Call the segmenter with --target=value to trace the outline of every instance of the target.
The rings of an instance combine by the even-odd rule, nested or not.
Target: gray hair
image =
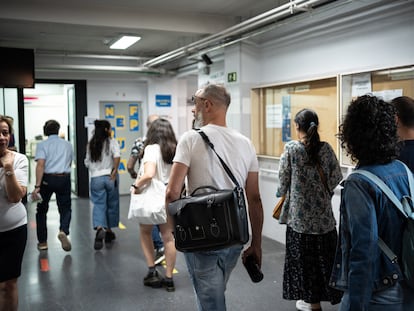
[[[231,96],[230,95],[224,86],[225,85],[219,84],[208,84],[202,88],[203,92],[203,97],[205,97],[211,100],[215,103],[218,103],[223,104],[228,108],[230,104],[231,100]]]

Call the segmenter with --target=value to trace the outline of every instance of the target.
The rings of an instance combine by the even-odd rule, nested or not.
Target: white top
[[[165,184],[169,183],[168,182],[171,170],[172,164],[168,164],[163,161],[161,152],[160,147],[157,143],[152,145],[145,146],[142,162],[140,169],[140,173],[143,173],[143,167],[146,162],[154,162],[156,165],[156,175],[153,177],[161,181]]]
[[[89,169],[89,173],[90,177],[97,177],[106,175],[110,175],[113,168],[114,158],[120,157],[120,148],[118,142],[114,138],[110,138],[109,141],[110,145],[108,150],[106,147],[106,141],[103,147],[101,161],[93,162],[91,161],[89,147],[87,149],[86,157],[84,161],[85,166]]]
[[[0,232],[10,231],[27,223],[27,216],[26,209],[22,202],[14,203],[10,203],[7,198],[7,195],[5,189],[5,171],[3,167],[0,170]],[[14,161],[14,172],[17,180],[19,184],[26,187],[28,180],[28,160],[26,156],[20,153],[14,152],[15,156]]]
[[[188,176],[188,194],[192,193],[195,188],[202,186],[213,186],[219,189],[233,189],[235,186],[225,171],[217,156],[205,142],[201,136],[194,129],[183,134],[177,146],[174,162],[179,162],[189,167]],[[214,146],[216,151],[228,166],[241,187],[245,188],[245,183],[249,172],[258,172],[259,167],[255,149],[253,145],[249,139],[238,132],[230,128],[213,125],[206,125],[200,129],[207,135]]]

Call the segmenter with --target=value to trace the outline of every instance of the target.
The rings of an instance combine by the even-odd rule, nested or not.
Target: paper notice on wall
[[[93,117],[85,116],[84,119],[84,125],[86,128],[90,127],[94,127],[94,121],[98,119],[97,117]]]
[[[266,128],[282,128],[282,105],[280,104],[273,104],[269,105],[266,105]]]
[[[352,76],[352,97],[356,97],[364,95],[372,92],[371,78],[371,74],[369,73],[365,73],[361,74],[356,74]]]
[[[383,99],[384,101],[389,102],[393,99],[397,97],[403,96],[403,90],[401,89],[396,89],[392,90],[388,90],[378,91],[373,92],[373,95],[379,97]]]

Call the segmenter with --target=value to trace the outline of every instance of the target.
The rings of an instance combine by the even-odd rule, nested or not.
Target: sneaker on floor
[[[174,282],[172,278],[165,278],[161,280],[162,287],[167,288],[165,289],[169,292],[171,292],[175,291],[175,289]]]
[[[39,251],[48,250],[48,246],[47,242],[41,242],[43,243],[39,243],[38,242],[37,247]]]
[[[94,248],[95,250],[99,250],[102,249],[103,245],[103,241],[105,237],[105,232],[102,228],[98,228],[100,229],[97,229],[96,235],[94,243]]]
[[[61,243],[62,249],[66,251],[70,251],[71,249],[71,243],[68,238],[66,234],[62,231],[60,231],[58,235],[58,239],[59,239]]]
[[[304,300],[300,300],[296,301],[296,309],[300,311],[322,311],[321,307],[312,309],[312,307],[310,303],[306,303]]]
[[[107,231],[105,235],[105,243],[112,243],[112,241],[116,239],[116,237],[115,233],[111,231]]]
[[[160,276],[159,275],[157,270],[153,270],[155,271],[149,271],[147,275],[144,279],[144,284],[145,286],[149,286],[155,288],[159,288],[162,286],[161,282],[162,280]]]
[[[162,263],[165,259],[164,248],[160,248],[155,251],[155,259],[154,261],[155,265],[158,265]]]

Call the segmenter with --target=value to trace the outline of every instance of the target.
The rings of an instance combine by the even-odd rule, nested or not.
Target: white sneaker
[[[321,309],[320,307],[315,309],[316,308],[312,309],[312,305],[309,303],[307,303],[303,300],[300,300],[296,301],[296,309],[300,311],[321,311]]]
[[[71,249],[71,243],[68,238],[66,234],[62,231],[60,231],[58,235],[58,239],[60,240],[62,247],[62,249],[66,251],[70,251]]]

